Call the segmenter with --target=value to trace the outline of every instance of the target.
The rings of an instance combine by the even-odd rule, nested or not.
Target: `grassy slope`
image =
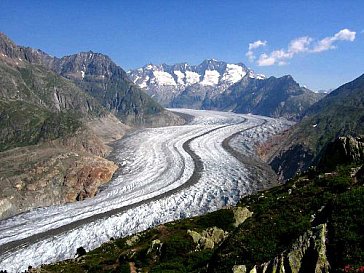
[[[58,113],[52,112],[42,107],[22,101],[4,101],[0,100],[0,132],[0,152],[12,148],[36,144],[43,140],[50,140],[71,135],[73,133],[82,126],[82,124],[73,113]]]
[[[40,66],[24,63],[20,66],[16,66],[0,61],[0,152],[12,148],[36,144],[44,140],[50,140],[70,135],[83,125],[81,119],[86,119],[103,116],[107,112],[93,98],[83,92],[71,82]]]

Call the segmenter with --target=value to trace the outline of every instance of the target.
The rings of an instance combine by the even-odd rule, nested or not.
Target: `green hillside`
[[[324,151],[326,144],[338,137],[348,135],[358,136],[364,133],[364,74],[353,81],[342,86],[335,90],[308,109],[307,113],[301,122],[296,125],[289,131],[285,140],[280,145],[280,149],[271,162],[272,167],[286,178],[290,178],[298,171],[305,170],[310,166],[317,163],[320,158],[320,154]],[[290,160],[295,157],[297,160]]]

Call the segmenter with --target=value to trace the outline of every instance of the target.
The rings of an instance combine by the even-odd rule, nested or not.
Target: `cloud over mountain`
[[[356,32],[348,29],[343,29],[331,36],[326,37],[320,40],[316,40],[308,36],[304,36],[293,39],[289,44],[286,49],[280,49],[274,50],[270,52],[264,52],[259,55],[258,60],[255,54],[255,50],[260,47],[264,47],[267,45],[267,41],[263,41],[259,40],[255,42],[249,44],[248,50],[246,55],[250,62],[254,62],[256,59],[256,65],[261,66],[284,65],[297,54],[304,53],[309,54],[318,53],[332,49],[336,48],[335,44],[339,41],[348,41],[353,42],[356,36]]]

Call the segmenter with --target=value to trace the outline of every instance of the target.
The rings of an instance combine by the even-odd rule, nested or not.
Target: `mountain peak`
[[[213,58],[209,59],[205,59],[203,62],[203,63],[207,62],[208,63],[215,63],[219,62],[219,61]]]
[[[18,46],[9,38],[4,33],[0,32],[0,52],[4,58],[5,55],[11,58],[14,58],[18,56],[19,52],[18,53],[19,49]]]
[[[217,66],[224,66],[225,64],[225,67],[227,63],[222,61],[219,61],[215,59],[206,59],[198,66],[204,67],[213,68]]]
[[[293,80],[293,79],[292,75],[289,74],[287,75],[282,76],[282,78],[286,79]]]

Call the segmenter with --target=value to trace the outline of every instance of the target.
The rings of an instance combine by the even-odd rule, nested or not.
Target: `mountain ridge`
[[[142,126],[146,125],[159,126],[164,124],[168,125],[172,125],[176,122],[182,122],[178,117],[167,111],[130,81],[125,72],[122,68],[114,63],[107,55],[90,51],[86,52],[82,52],[59,58],[51,56],[41,50],[17,45],[2,33],[0,36],[0,56],[6,62],[14,66],[23,66],[27,63],[34,65],[38,65],[50,70],[59,75],[70,80],[84,92],[98,101],[107,111],[111,111],[125,123],[132,125]]]
[[[212,110],[233,111],[239,113],[251,113],[276,117],[285,117],[294,120],[299,120],[307,108],[324,96],[299,85],[290,74],[279,78],[269,77],[256,73],[241,63],[232,64],[212,59],[206,59],[201,64],[192,66],[186,63],[171,65],[162,64],[158,65],[149,64],[137,69],[127,71],[127,73],[131,80],[164,106],[175,108],[186,108]]]
[[[170,65],[164,64],[157,65],[151,64],[146,65],[141,68],[130,70],[127,73],[131,80],[163,105],[169,107],[185,107],[185,105],[179,105],[179,96],[188,89],[192,89],[195,96],[201,96],[198,106],[192,108],[200,108],[204,96],[214,96],[240,80],[245,76],[264,78],[264,75],[255,75],[253,71],[249,69],[242,63],[232,64],[212,59],[208,59],[197,65],[190,65],[187,63],[182,63]]]
[[[307,111],[301,122],[292,127],[283,138],[279,137],[278,149],[274,148],[270,157],[269,161],[274,170],[280,174],[282,178],[287,179],[293,176],[298,172],[307,170],[312,165],[317,164],[328,143],[339,137],[347,135],[358,136],[364,133],[364,74],[348,83],[344,84],[336,89],[319,101],[311,106]],[[297,160],[290,160],[298,156]]]
[[[317,94],[306,88],[302,87],[295,81],[291,75],[286,75],[279,78],[272,76],[268,78],[260,80],[252,78],[245,78],[230,87],[219,96],[204,102],[201,108],[207,109],[231,111],[239,113],[249,113],[274,117],[283,117],[297,121],[302,117],[307,108],[324,96]]]

